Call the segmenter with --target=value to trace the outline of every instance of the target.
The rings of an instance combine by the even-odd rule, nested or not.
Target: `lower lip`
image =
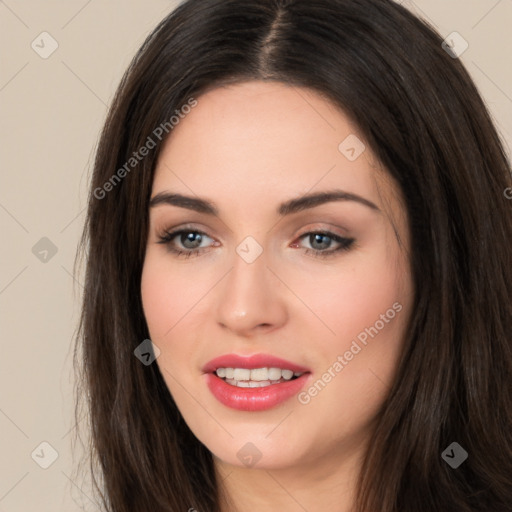
[[[254,388],[242,388],[228,384],[222,379],[209,372],[206,376],[208,387],[217,400],[224,405],[233,409],[244,411],[261,411],[270,409],[284,402],[299,392],[304,386],[310,374],[306,373],[295,379],[277,384],[272,384],[264,387]]]

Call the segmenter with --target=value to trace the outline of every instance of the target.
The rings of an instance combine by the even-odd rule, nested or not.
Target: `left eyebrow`
[[[278,214],[284,216],[315,207],[325,203],[337,201],[354,201],[366,206],[376,211],[380,211],[380,209],[372,202],[356,194],[340,190],[333,190],[305,195],[295,199],[290,200],[280,205],[278,209]]]
[[[329,202],[340,201],[350,201],[357,202],[375,211],[380,212],[380,209],[372,202],[356,194],[340,190],[334,190],[309,194],[289,200],[281,204],[276,211],[278,215],[285,216],[318,206]],[[180,194],[175,194],[168,192],[160,192],[151,199],[149,205],[151,207],[166,204],[183,208],[214,216],[219,216],[219,211],[213,202],[202,198],[187,196]]]

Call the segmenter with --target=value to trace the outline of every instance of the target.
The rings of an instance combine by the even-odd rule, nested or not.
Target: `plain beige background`
[[[72,349],[81,296],[81,274],[72,275],[76,248],[83,224],[89,175],[96,142],[110,100],[123,72],[136,50],[150,31],[177,3],[165,0],[135,1],[105,0],[7,0],[0,3],[0,40],[2,55],[0,72],[1,152],[0,222],[2,229],[2,264],[0,278],[0,302],[2,337],[0,416],[0,512],[74,512],[80,510],[96,510],[87,482],[75,475],[80,451],[73,460],[71,443],[74,431]],[[493,114],[508,151],[512,140],[512,0],[403,0],[403,4],[432,23],[444,38],[456,30],[470,46],[461,56]],[[48,32],[58,45],[54,53],[42,59],[52,48],[52,40],[41,32]]]

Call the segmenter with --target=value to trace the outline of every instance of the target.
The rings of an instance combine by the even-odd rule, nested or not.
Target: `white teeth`
[[[245,387],[243,388],[252,387],[250,388],[262,387],[271,386],[269,385],[280,383],[281,381],[255,381],[237,381],[233,379],[226,379],[225,383],[238,387]]]
[[[263,381],[268,380],[268,373],[269,373],[267,368],[261,368],[257,369],[253,369],[251,370],[250,379],[253,381]]]
[[[254,369],[236,368],[218,368],[216,371],[217,376],[225,379],[227,383],[241,387],[262,387],[284,381],[290,380],[294,377],[302,376],[303,372],[294,372],[288,369],[273,368],[258,368]]]
[[[282,370],[282,377],[286,380],[290,380],[293,376],[294,372],[290,370]]]
[[[268,378],[271,380],[277,380],[282,377],[282,373],[281,369],[277,368],[271,368],[269,369],[268,370]]]
[[[240,381],[243,380],[250,380],[251,376],[251,371],[252,370],[248,369],[235,368],[234,371],[233,379]]]

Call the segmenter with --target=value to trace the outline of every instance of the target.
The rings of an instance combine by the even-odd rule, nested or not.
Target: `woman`
[[[194,511],[315,510],[345,512],[506,511],[512,505],[512,249],[512,216],[506,191],[512,186],[509,163],[485,107],[467,72],[438,35],[397,3],[380,0],[292,1],[188,0],[165,18],[144,43],[122,80],[106,122],[97,152],[82,248],[87,248],[87,276],[77,356],[83,369],[83,389],[90,412],[93,452],[104,507],[112,511]]]

